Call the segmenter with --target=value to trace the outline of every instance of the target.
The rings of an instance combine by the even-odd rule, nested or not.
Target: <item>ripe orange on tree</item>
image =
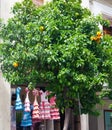
[[[17,68],[19,65],[19,63],[17,62],[13,62],[13,67]]]

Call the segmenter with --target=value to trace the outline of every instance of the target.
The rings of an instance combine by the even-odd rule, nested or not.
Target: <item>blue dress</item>
[[[21,126],[25,127],[30,126],[32,126],[32,121],[31,112],[27,111],[25,111],[25,106],[24,108],[23,115],[21,123]],[[31,107],[31,109],[32,109],[32,108]]]
[[[20,93],[21,89],[22,88],[18,87],[16,89],[16,97],[15,106],[15,110],[23,110],[23,106],[22,102],[20,98]]]

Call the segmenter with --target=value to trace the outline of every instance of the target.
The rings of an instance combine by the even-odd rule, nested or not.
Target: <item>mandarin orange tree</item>
[[[3,76],[12,84],[29,84],[30,88],[32,83],[34,88],[38,83],[46,83],[47,87],[45,88],[53,92],[51,93],[57,95],[57,103],[61,110],[65,110],[65,108],[70,108],[75,109],[75,113],[78,113],[78,107],[77,103],[78,97],[80,97],[81,111],[83,113],[94,113],[95,109],[95,105],[100,102],[100,98],[96,93],[102,90],[104,82],[110,87],[112,76],[112,37],[107,35],[103,35],[103,33],[100,29],[98,25],[107,26],[108,22],[104,20],[99,16],[96,17],[92,15],[88,9],[81,7],[81,3],[79,0],[69,1],[71,0],[66,1],[62,0],[54,1],[40,7],[36,7],[31,0],[25,0],[21,3],[16,3],[12,9],[13,17],[8,20],[7,24],[1,24],[1,30],[0,35],[3,41],[2,46],[2,67]]]

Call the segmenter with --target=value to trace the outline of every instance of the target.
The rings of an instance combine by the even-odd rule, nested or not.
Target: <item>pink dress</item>
[[[51,119],[50,110],[50,103],[48,101],[47,95],[47,91],[43,92],[41,89],[40,94],[41,99],[40,106],[40,119],[44,120],[47,119]]]
[[[40,112],[39,105],[37,101],[37,97],[39,96],[39,91],[35,89],[33,90],[34,100],[33,105],[32,118],[33,123],[40,122],[41,121],[40,118]]]
[[[51,119],[56,120],[60,119],[59,109],[56,107],[56,96],[54,96],[50,98],[49,103],[50,101],[51,111],[50,109],[51,115]]]
[[[27,88],[25,89],[26,93],[26,96],[24,106],[25,107],[24,110],[26,112],[30,112],[31,111],[30,107],[29,94],[29,89]]]

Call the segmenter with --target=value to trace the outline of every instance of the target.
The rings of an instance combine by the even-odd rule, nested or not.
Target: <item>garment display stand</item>
[[[59,110],[56,106],[56,96],[54,96],[49,99],[48,98],[48,94],[49,96],[50,92],[41,90],[39,88],[37,89],[33,89],[33,91],[27,88],[25,89],[26,93],[26,94],[24,102],[24,106],[22,110],[23,115],[22,118],[21,122],[21,126],[23,129],[24,130],[36,130],[34,129],[38,128],[38,130],[54,130],[54,120],[59,120],[60,118]],[[32,91],[33,97],[34,95],[34,100],[32,104],[32,106],[29,99],[29,93]],[[19,101],[20,103],[18,103],[19,102],[16,102],[17,106],[16,104],[17,108],[19,106],[17,105],[21,103],[21,105],[22,105],[21,100],[20,95],[20,91],[16,91],[19,93],[16,93],[19,98],[18,97]],[[21,90],[21,88],[17,88],[17,90]]]

